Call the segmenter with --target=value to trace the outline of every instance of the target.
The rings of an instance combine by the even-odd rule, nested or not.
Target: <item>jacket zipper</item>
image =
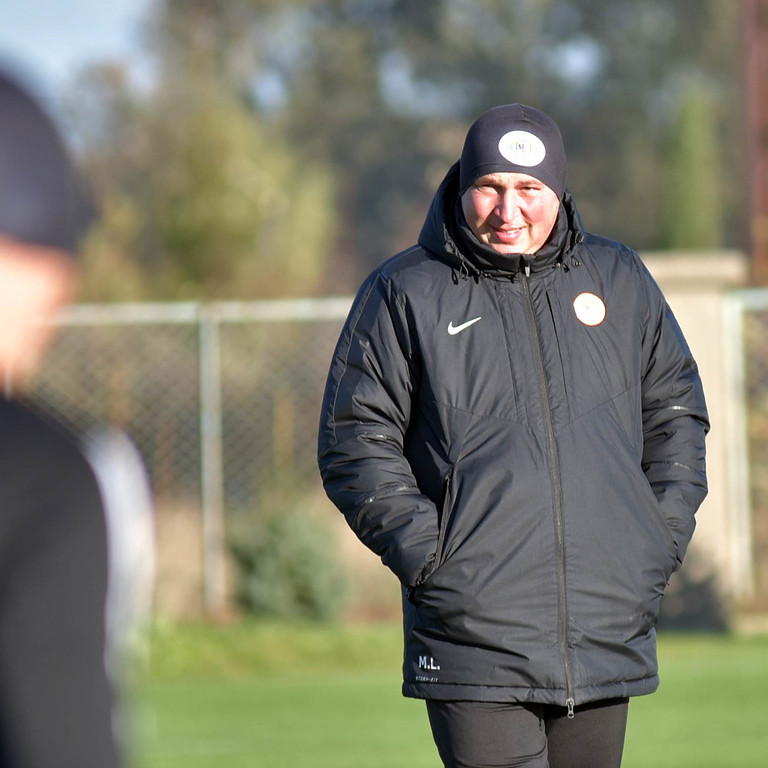
[[[562,508],[562,491],[560,477],[559,460],[555,436],[554,424],[541,348],[541,343],[530,291],[530,266],[526,264],[524,268],[524,277],[522,281],[522,290],[529,316],[541,400],[544,411],[550,466],[550,474],[552,485],[557,551],[558,619],[558,633],[561,656],[563,663],[566,687],[566,704],[568,718],[574,718],[574,707],[573,686],[571,662],[567,644],[567,610],[564,527]]]

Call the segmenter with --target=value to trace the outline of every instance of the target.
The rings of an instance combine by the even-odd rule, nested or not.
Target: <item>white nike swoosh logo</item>
[[[481,316],[475,318],[465,322],[457,326],[454,326],[452,320],[449,324],[448,329],[448,333],[451,335],[455,335],[482,319]]]

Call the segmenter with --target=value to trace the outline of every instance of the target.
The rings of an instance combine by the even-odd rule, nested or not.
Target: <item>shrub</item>
[[[253,515],[241,515],[231,522],[230,549],[238,569],[236,595],[240,607],[255,615],[297,619],[327,621],[337,618],[346,601],[348,591],[346,578],[336,555],[337,546],[329,528],[311,515],[294,508],[271,513],[257,517]]]

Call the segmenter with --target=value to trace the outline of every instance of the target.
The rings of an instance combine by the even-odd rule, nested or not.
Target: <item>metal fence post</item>
[[[728,429],[727,444],[731,531],[730,542],[730,585],[737,597],[749,599],[755,596],[755,574],[753,561],[750,492],[750,457],[747,414],[748,402],[746,383],[745,335],[744,314],[747,308],[747,290],[726,296],[723,306],[724,347],[726,366],[726,375],[729,381],[726,409]]]
[[[220,321],[214,307],[201,306],[199,311],[200,355],[200,403],[203,545],[204,598],[206,611],[212,615],[221,612],[226,606],[226,586],[223,498],[222,398],[221,387]]]

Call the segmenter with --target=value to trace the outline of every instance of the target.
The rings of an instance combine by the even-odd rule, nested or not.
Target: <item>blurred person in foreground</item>
[[[131,443],[121,434],[105,430],[79,438],[12,397],[24,393],[39,366],[53,330],[54,317],[73,295],[76,275],[74,256],[78,243],[92,215],[56,127],[38,105],[14,80],[0,73],[0,369],[5,395],[0,398],[0,765],[18,768],[109,768],[123,764],[117,694],[121,668],[121,646],[130,643],[141,605],[146,606],[151,586],[152,540],[148,488],[142,465]]]
[[[433,736],[445,766],[528,766],[560,768],[613,768],[621,764],[629,697],[653,692],[658,686],[655,625],[668,579],[681,565],[694,528],[694,514],[706,494],[705,446],[708,418],[697,367],[665,299],[635,252],[625,245],[585,232],[566,182],[566,154],[558,126],[546,113],[513,103],[488,110],[470,126],[461,155],[438,189],[416,245],[386,262],[369,276],[357,295],[333,357],[321,417],[318,458],[326,490],[361,540],[390,567],[402,584],[404,619],[404,695],[425,699]]]

